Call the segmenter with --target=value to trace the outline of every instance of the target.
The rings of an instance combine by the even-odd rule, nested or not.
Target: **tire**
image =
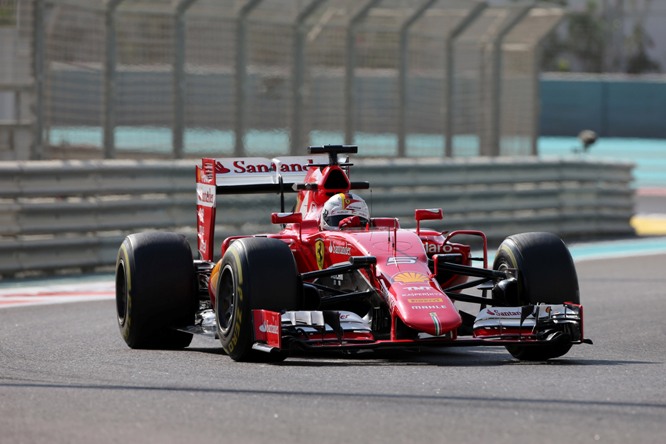
[[[192,335],[173,329],[177,327],[193,325],[198,302],[194,264],[190,247],[184,236],[173,233],[159,232],[150,232],[128,235],[119,248],[116,264],[116,308],[118,324],[123,338],[129,347],[137,349],[178,349],[186,347],[191,343]]]
[[[298,310],[302,304],[302,285],[293,254],[287,244],[280,240],[271,238],[244,238],[235,241],[230,245],[222,260],[215,297],[215,306],[218,335],[224,351],[235,361],[252,361],[257,360],[270,361],[283,360],[287,355],[280,353],[274,355],[256,351],[251,348],[254,343],[252,309],[263,309],[280,312],[286,310]]]
[[[568,249],[562,240],[554,234],[542,232],[515,234],[506,238],[499,247],[492,267],[497,270],[513,268],[518,270],[518,281],[517,290],[509,301],[509,305],[520,306],[539,303],[560,304],[567,302],[580,303],[579,287],[574,262]],[[531,361],[541,361],[562,356],[568,352],[573,344],[567,343],[546,344],[535,346],[507,345],[507,349],[515,359]]]

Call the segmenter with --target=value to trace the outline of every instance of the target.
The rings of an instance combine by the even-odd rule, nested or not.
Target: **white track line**
[[[27,281],[25,286],[16,286],[8,288],[0,288],[0,309],[4,308],[33,305],[56,304],[74,302],[112,299],[115,295],[113,277],[109,277],[94,281],[64,284],[48,284],[36,285]]]

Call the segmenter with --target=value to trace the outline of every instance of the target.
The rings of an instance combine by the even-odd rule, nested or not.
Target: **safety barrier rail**
[[[194,160],[165,161],[155,160],[102,160],[90,161],[0,162],[0,277],[38,273],[53,273],[69,270],[93,271],[113,265],[120,242],[128,233],[157,229],[181,232],[195,245],[195,195]],[[470,158],[449,160],[429,159],[360,160],[352,169],[352,179],[370,181],[371,190],[360,192],[366,199],[374,216],[392,216],[400,218],[402,227],[414,226],[414,208],[444,208],[444,221],[428,221],[427,226],[441,230],[476,229],[485,231],[491,240],[500,240],[510,234],[527,231],[552,231],[565,238],[625,235],[633,233],[629,222],[633,212],[632,163],[592,162],[583,158],[551,159]],[[275,195],[222,196],[218,201],[216,245],[227,235],[277,231],[270,223],[270,212],[279,211],[279,197]]]

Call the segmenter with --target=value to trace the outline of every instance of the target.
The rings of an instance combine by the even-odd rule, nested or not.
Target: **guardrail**
[[[39,273],[57,273],[66,270],[93,271],[113,265],[120,242],[129,233],[154,229],[182,232],[195,245],[195,195],[194,160],[162,161],[105,160],[87,161],[0,162],[0,277]],[[413,226],[414,208],[444,208],[444,221],[428,222],[429,226],[442,230],[477,229],[485,231],[491,240],[500,240],[510,234],[527,231],[552,231],[565,238],[633,234],[629,221],[633,213],[632,163],[594,162],[576,158],[547,160],[502,158],[490,159],[473,158],[448,160],[432,159],[356,160],[351,172],[354,180],[368,180],[373,188],[362,193],[367,200],[373,216],[399,216],[402,226]],[[275,195],[244,195],[219,198],[216,234],[217,246],[227,235],[277,231],[270,223],[270,212],[279,210],[279,197]]]

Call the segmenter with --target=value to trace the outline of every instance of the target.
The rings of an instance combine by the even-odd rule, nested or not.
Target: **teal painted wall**
[[[544,136],[574,136],[584,129],[591,129],[604,137],[666,138],[666,79],[647,79],[615,78],[602,76],[592,77],[575,76],[569,77],[544,75],[540,81],[541,96],[540,134]]]

